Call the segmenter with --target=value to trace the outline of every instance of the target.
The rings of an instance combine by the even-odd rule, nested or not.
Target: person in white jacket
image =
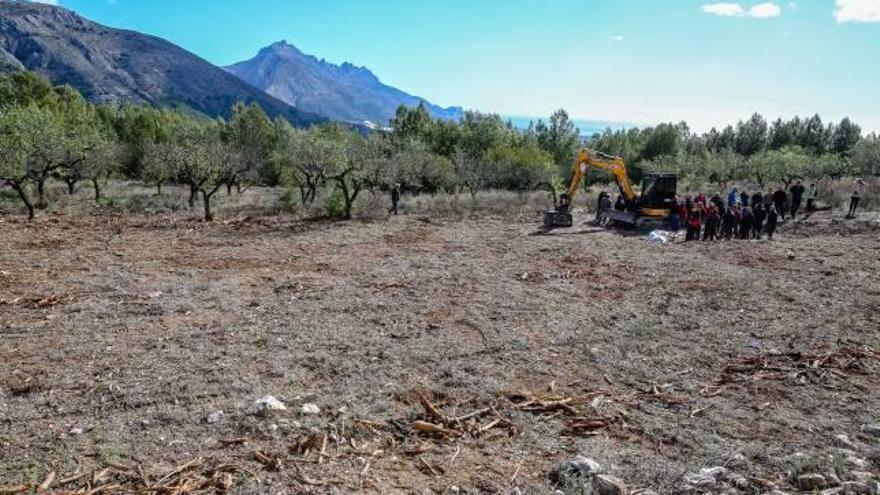
[[[854,182],[848,216],[850,217],[854,217],[860,201],[864,193],[865,187],[865,182],[861,178],[857,178]]]

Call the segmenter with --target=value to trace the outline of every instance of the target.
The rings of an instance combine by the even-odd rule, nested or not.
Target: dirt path
[[[453,485],[464,491],[549,490],[548,471],[577,452],[594,458],[630,484],[672,494],[685,473],[720,464],[785,485],[783,458],[796,452],[831,453],[840,434],[848,435],[863,458],[878,446],[861,425],[880,423],[880,233],[873,223],[847,224],[820,217],[785,229],[774,242],[657,245],[638,238],[585,227],[535,236],[535,225],[494,219],[447,222],[409,217],[374,223],[300,223],[273,218],[212,224],[157,216],[53,216],[31,226],[12,218],[0,218],[0,487],[40,481],[52,470],[60,477],[113,465],[142,466],[144,478],[155,479],[194,458],[203,458],[192,471],[215,484],[230,481],[242,492],[447,493]],[[254,401],[269,394],[283,401],[288,410],[254,415]],[[447,433],[431,436],[412,431],[414,420],[446,424]],[[131,476],[110,471],[93,484]],[[486,408],[486,413],[456,422],[450,419]],[[319,414],[303,413],[303,404],[318,405]],[[433,418],[420,395],[443,416]]]

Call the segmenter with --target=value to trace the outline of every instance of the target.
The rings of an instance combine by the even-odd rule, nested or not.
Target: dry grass
[[[272,216],[245,218],[239,208],[271,208],[266,191],[253,190],[230,202],[220,221],[206,225],[173,201],[158,214],[125,214],[121,208],[73,212],[73,203],[29,226],[20,216],[0,216],[0,360],[6,368],[0,383],[0,486],[39,481],[55,470],[60,477],[120,464],[141,469],[151,482],[198,456],[207,461],[195,477],[206,480],[218,464],[234,464],[234,492],[446,493],[453,484],[470,493],[505,492],[517,485],[527,493],[551,493],[548,471],[577,452],[592,457],[631,484],[676,494],[682,473],[717,464],[787,484],[786,458],[798,450],[818,459],[834,452],[834,435],[844,433],[863,446],[860,425],[878,421],[880,363],[856,351],[880,348],[877,216],[848,222],[824,213],[784,227],[775,241],[654,245],[640,238],[583,226],[539,236],[540,210],[521,219],[465,215],[444,220],[417,214],[379,221],[319,222]],[[492,415],[462,426],[463,436],[433,436],[413,432],[412,421],[427,419],[420,392],[446,415],[461,415],[492,406],[509,423],[478,433]],[[572,410],[529,410],[515,407],[526,396],[573,399]],[[286,402],[288,412],[254,415],[253,401],[268,393]],[[609,418],[595,435],[571,431],[579,415]],[[320,415],[302,413],[305,403],[318,404]],[[208,413],[224,411],[218,423],[206,424]],[[811,366],[813,356],[827,356],[822,366]]]

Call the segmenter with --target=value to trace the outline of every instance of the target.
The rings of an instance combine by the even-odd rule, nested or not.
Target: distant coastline
[[[580,136],[589,137],[596,133],[600,133],[609,128],[613,130],[627,129],[639,126],[637,124],[620,122],[597,120],[581,119],[573,118],[572,120],[580,132]],[[550,119],[547,117],[537,117],[510,115],[501,115],[505,121],[511,121],[516,128],[523,129],[527,129],[532,121],[543,119],[545,123]]]

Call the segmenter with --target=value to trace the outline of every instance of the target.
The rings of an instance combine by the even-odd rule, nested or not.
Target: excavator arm
[[[638,199],[628,175],[626,165],[621,158],[608,155],[588,149],[584,149],[579,152],[577,160],[573,168],[568,187],[564,195],[563,202],[570,201],[574,197],[586,171],[590,167],[608,171],[613,175],[624,199],[629,203],[633,202]]]

